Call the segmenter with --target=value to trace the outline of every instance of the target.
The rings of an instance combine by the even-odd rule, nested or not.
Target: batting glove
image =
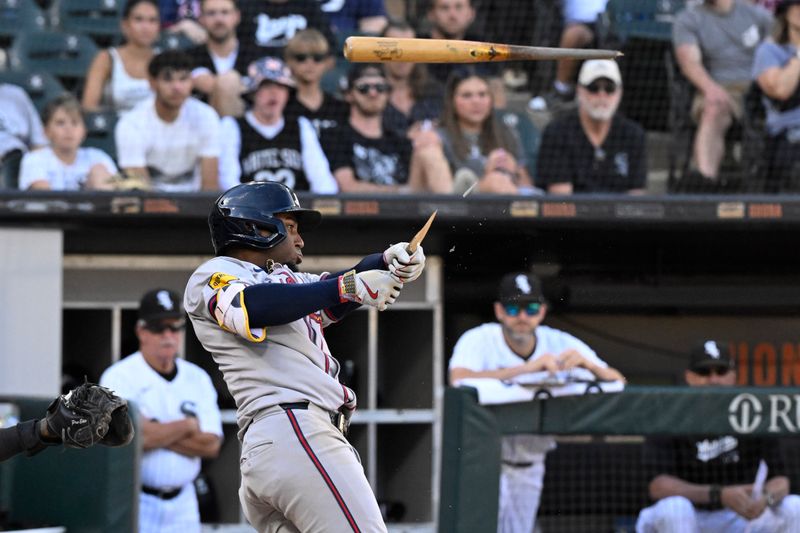
[[[390,246],[384,251],[383,256],[384,261],[390,271],[397,279],[403,283],[414,281],[421,275],[425,265],[425,257],[423,248],[420,244],[412,255],[407,252],[408,242],[401,242]]]
[[[339,294],[342,302],[349,301],[374,307],[381,311],[387,309],[389,305],[395,302],[400,293],[402,285],[389,271],[379,270],[370,270],[363,272],[357,273],[352,269],[339,277]]]

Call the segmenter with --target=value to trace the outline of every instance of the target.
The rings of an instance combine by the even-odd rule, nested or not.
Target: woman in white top
[[[82,105],[85,110],[90,111],[109,109],[122,113],[131,109],[140,102],[152,96],[147,74],[147,67],[154,53],[153,46],[159,35],[160,22],[158,4],[156,0],[128,0],[123,11],[123,17],[120,24],[124,39],[124,44],[118,47],[111,47],[98,53],[90,66],[83,91]]]
[[[45,124],[45,133],[50,142],[50,146],[25,154],[21,163],[19,178],[19,189],[60,190],[112,189],[110,177],[117,173],[117,168],[112,159],[103,151],[95,148],[80,148],[86,136],[86,129],[82,116],[80,105],[76,98],[68,92],[48,103],[43,113],[43,120]]]

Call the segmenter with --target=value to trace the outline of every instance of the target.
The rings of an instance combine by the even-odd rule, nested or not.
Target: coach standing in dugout
[[[800,497],[791,494],[777,438],[714,435],[689,437],[652,437],[647,440],[643,454],[644,465],[648,473],[657,473],[649,482],[649,497],[658,502],[640,512],[636,527],[637,533],[673,533],[699,532],[800,533]],[[685,375],[686,384],[692,387],[730,387],[736,385],[736,371],[733,357],[725,343],[709,340],[692,349]],[[753,484],[762,459],[768,468],[767,479],[760,494],[753,496]]]
[[[507,274],[500,282],[497,299],[494,303],[494,313],[499,323],[487,323],[469,330],[463,334],[456,344],[449,364],[450,382],[455,386],[459,380],[470,378],[490,378],[513,381],[519,375],[545,371],[553,374],[566,370],[575,378],[610,381],[626,381],[621,373],[607,365],[582,341],[565,332],[541,325],[547,310],[540,279],[532,274],[519,272]],[[530,533],[534,531],[544,478],[546,453],[556,447],[552,436],[532,435],[511,435],[502,437],[501,473],[499,495],[498,533]]]
[[[403,285],[421,276],[425,262],[422,247],[409,255],[406,242],[392,245],[382,253],[370,254],[348,271],[318,275],[296,271],[302,261],[304,242],[300,232],[312,231],[322,218],[318,211],[301,208],[295,194],[281,183],[268,182],[240,184],[221,195],[211,210],[209,224],[216,257],[197,268],[187,283],[185,304],[198,337],[220,367],[236,403],[239,438],[242,442],[240,499],[247,521],[260,532],[386,532],[386,526],[356,450],[343,435],[356,405],[355,393],[339,381],[340,363],[331,354],[322,330],[364,304],[382,311],[395,302]]]
[[[219,453],[222,437],[221,415],[217,405],[217,393],[207,373],[199,367],[177,356],[183,341],[186,322],[179,295],[167,289],[153,289],[142,297],[136,329],[140,350],[109,367],[101,377],[101,385],[114,389],[121,396],[135,403],[140,413],[141,438],[144,451],[141,463],[141,492],[139,502],[139,533],[199,533],[201,529],[198,503],[193,482],[200,472],[202,458],[215,458]]]

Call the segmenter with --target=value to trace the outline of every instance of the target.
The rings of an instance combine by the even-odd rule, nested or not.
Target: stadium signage
[[[728,406],[728,421],[735,432],[742,434],[752,433],[758,429],[765,420],[768,424],[766,431],[770,433],[780,433],[784,432],[797,433],[800,429],[800,394],[770,394],[760,397],[750,393],[743,393],[736,396]]]

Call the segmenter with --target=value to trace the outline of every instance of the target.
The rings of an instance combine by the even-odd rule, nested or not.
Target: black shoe
[[[702,174],[696,170],[690,170],[683,177],[679,178],[671,190],[675,193],[694,194],[714,194],[722,192],[722,185],[720,181],[714,178],[709,177]]]

